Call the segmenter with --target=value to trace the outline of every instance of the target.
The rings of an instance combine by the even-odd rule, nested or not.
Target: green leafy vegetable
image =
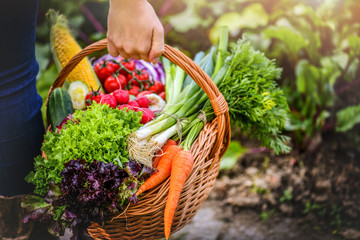
[[[298,52],[307,45],[306,41],[302,35],[296,32],[289,28],[285,27],[270,27],[265,30],[264,31],[265,36],[269,38],[274,38],[278,39],[284,43],[288,48],[293,56],[297,56]]]
[[[210,30],[209,35],[210,40],[213,44],[217,44],[219,39],[219,33],[218,28],[221,26],[228,26],[230,33],[235,35],[239,30],[245,28],[254,29],[259,27],[264,26],[268,23],[269,17],[262,5],[258,3],[255,3],[243,8],[242,12],[238,11],[228,12],[223,14],[217,18],[213,26]]]
[[[355,106],[350,106],[337,112],[337,124],[336,131],[340,132],[344,132],[349,130],[353,128],[356,124],[360,123],[360,104]]]
[[[60,173],[64,168],[63,164],[72,159],[83,159],[89,162],[96,160],[106,163],[113,163],[122,167],[124,163],[128,162],[129,155],[127,149],[126,136],[137,130],[140,126],[140,114],[134,111],[124,111],[110,108],[105,104],[103,105],[95,103],[85,111],[76,111],[73,115],[73,119],[68,121],[66,125],[58,133],[52,132],[48,132],[45,136],[45,141],[41,149],[46,153],[47,160],[39,156],[35,158],[35,172],[31,172],[25,180],[32,183],[36,186],[35,193],[42,195],[46,193],[48,187],[48,183],[53,182],[57,184],[61,181]]]
[[[249,150],[244,147],[237,141],[231,141],[228,149],[222,158],[220,165],[220,169],[223,170],[228,169],[232,169],[233,167],[237,162],[241,156],[245,154],[245,153]]]
[[[284,95],[278,86],[276,80],[280,78],[281,69],[277,68],[274,60],[270,60],[261,52],[254,49],[249,41],[243,40],[239,40],[237,44],[233,45],[232,54],[227,61],[229,67],[224,78],[218,86],[220,91],[227,101],[232,124],[241,128],[243,133],[247,133],[257,137],[264,146],[274,149],[275,153],[284,152],[289,152],[290,148],[285,143],[289,138],[280,134],[288,117],[289,109]]]

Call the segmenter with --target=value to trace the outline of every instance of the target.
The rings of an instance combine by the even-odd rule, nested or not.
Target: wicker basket
[[[213,186],[219,171],[220,159],[227,149],[230,141],[230,122],[227,103],[209,76],[196,64],[189,58],[181,52],[165,44],[165,50],[163,56],[182,68],[205,92],[211,101],[216,117],[211,123],[207,123],[197,139],[192,146],[190,150],[194,157],[194,165],[190,174],[185,183],[174,218],[171,232],[173,233],[179,230],[187,224],[195,215],[208,196]],[[91,225],[88,229],[89,234],[95,239],[145,239],[149,240],[163,238],[164,236],[164,212],[169,185],[169,179],[157,187],[143,194],[142,198],[138,204],[129,206],[123,213],[101,226],[95,223]],[[61,71],[50,89],[48,97],[54,89],[62,86],[67,76],[83,58],[92,53],[105,49],[107,46],[107,39],[104,39],[88,46],[70,60],[68,64]]]

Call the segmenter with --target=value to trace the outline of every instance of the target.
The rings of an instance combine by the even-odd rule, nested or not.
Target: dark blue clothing
[[[42,103],[41,99],[37,92],[36,85],[36,76],[38,72],[38,65],[35,58],[35,29],[38,4],[38,0],[0,0],[0,32],[2,36],[0,38],[0,143],[0,195],[11,196],[32,192],[32,186],[24,181],[24,177],[32,170],[34,157],[39,154],[44,132],[44,128],[40,110]]]

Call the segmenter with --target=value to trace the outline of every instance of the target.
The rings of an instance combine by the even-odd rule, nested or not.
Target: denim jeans
[[[41,144],[43,140],[44,128],[40,110],[42,101],[37,92],[36,85],[36,76],[38,72],[38,65],[35,58],[35,31],[38,0],[13,0],[9,1],[0,1],[0,32],[4,35],[0,37],[0,195],[7,196],[13,196],[28,193],[32,191],[32,186],[26,183],[24,178],[33,168],[33,160],[36,155],[40,153]]]

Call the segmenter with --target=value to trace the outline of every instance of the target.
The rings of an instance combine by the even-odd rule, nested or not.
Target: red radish
[[[129,105],[128,104],[125,104],[117,106],[118,109],[121,110],[126,107],[129,108]]]
[[[140,91],[140,87],[136,86],[131,86],[133,87],[129,90],[129,94],[132,95],[137,96],[138,95]]]
[[[143,111],[146,111],[151,118],[150,120],[154,119],[155,117],[154,111],[153,113],[150,109],[146,108],[143,108]]]
[[[135,107],[140,107],[139,103],[136,101],[130,101],[129,100],[128,105]]]
[[[165,102],[166,100],[166,95],[165,91],[161,92],[159,95]]]
[[[118,108],[120,110],[124,109],[122,108],[127,108],[127,110],[125,111],[129,112],[127,111],[132,110],[137,111],[138,109],[139,108],[126,104],[122,104],[124,105],[119,105]]]
[[[150,100],[145,96],[140,96],[139,98],[138,96],[136,100],[135,100],[139,105],[140,107],[144,108],[148,108],[149,106]]]
[[[128,91],[124,90],[122,90],[118,89],[113,92],[113,96],[116,98],[117,102],[119,105],[126,104],[129,102],[129,95]]]
[[[140,92],[137,96],[138,97],[144,96],[150,94],[154,94],[152,92],[148,91],[144,91]]]
[[[115,108],[117,106],[117,102],[115,97],[113,95],[109,94],[106,94],[102,96],[100,102],[102,104],[108,104],[111,108]]]
[[[154,118],[155,116],[155,114],[150,110],[146,108],[139,108],[135,111],[139,112],[140,110],[143,114],[142,113],[142,117],[140,121],[141,124],[144,124],[148,122]]]

